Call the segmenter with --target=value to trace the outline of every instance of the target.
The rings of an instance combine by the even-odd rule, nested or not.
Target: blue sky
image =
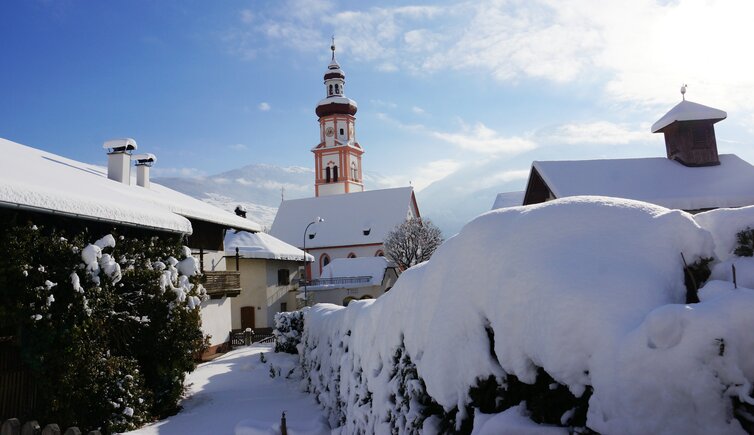
[[[136,1],[8,0],[0,3],[0,50],[5,61],[0,69],[0,136],[86,162],[104,163],[102,142],[113,137],[133,136],[143,151],[157,154],[156,175],[207,175],[254,163],[313,167],[311,149],[319,139],[314,106],[323,96],[322,77],[329,59],[330,35],[335,34],[339,60],[347,76],[346,95],[358,102],[357,137],[365,149],[364,168],[382,175],[373,187],[412,183],[419,189],[451,173],[466,174],[480,185],[499,182],[502,188],[523,189],[530,160],[657,156],[665,153],[661,137],[649,134],[649,126],[680,99],[679,86],[688,82],[688,99],[728,111],[729,118],[717,125],[719,149],[754,162],[754,98],[754,62],[749,43],[754,40],[751,2],[714,0],[647,1],[571,0],[424,2],[389,1],[380,3],[310,0],[208,2],[202,1]]]

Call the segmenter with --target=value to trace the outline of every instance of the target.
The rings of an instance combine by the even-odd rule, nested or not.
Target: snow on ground
[[[714,255],[713,235],[698,225],[690,214],[636,201],[599,197],[573,197],[527,207],[514,207],[482,214],[439,248],[430,261],[405,271],[389,293],[374,301],[355,302],[345,308],[321,303],[307,312],[303,359],[312,389],[330,413],[330,424],[341,423],[346,433],[387,431],[393,407],[386,398],[395,396],[395,356],[402,343],[426,386],[426,392],[447,411],[470,404],[469,388],[491,375],[501,379],[510,373],[525,383],[534,383],[539,366],[578,397],[592,387],[586,425],[602,433],[743,433],[743,429],[732,417],[731,396],[746,402],[754,375],[754,336],[740,332],[754,330],[754,290],[741,290],[711,297],[698,304],[686,305],[682,253],[689,262]],[[496,432],[504,425],[524,418],[510,410],[494,417],[483,417],[473,425],[482,433]],[[494,332],[494,352],[490,352],[485,326]]]
[[[187,376],[186,385],[189,385],[188,398],[183,401],[181,412],[166,419],[129,433],[133,435],[154,435],[217,434],[258,435],[279,433],[281,413],[286,410],[288,434],[329,434],[330,430],[319,407],[311,396],[299,390],[301,371],[297,369],[286,379],[289,372],[298,366],[298,356],[272,352],[272,345],[254,345],[232,351],[212,361],[199,365],[197,369]],[[274,367],[276,378],[270,378],[270,366]],[[263,364],[259,357],[263,352],[266,360]]]

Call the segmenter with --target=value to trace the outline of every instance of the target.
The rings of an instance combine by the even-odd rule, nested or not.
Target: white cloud
[[[543,145],[556,144],[566,144],[570,145],[577,144],[618,145],[623,145],[634,142],[655,142],[659,135],[652,134],[648,125],[632,126],[603,121],[587,123],[574,123],[564,124],[551,129],[544,129],[536,133],[537,141]]]
[[[477,122],[474,126],[470,126],[463,124],[460,132],[455,133],[437,132],[433,132],[432,135],[437,138],[455,145],[462,149],[484,154],[518,154],[536,148],[537,144],[528,139],[516,136],[508,137],[501,136],[494,130],[485,126],[482,122]]]
[[[248,148],[249,147],[244,144],[239,144],[234,144],[227,147],[233,150],[240,151],[247,150]]]
[[[271,108],[270,104],[266,102],[262,102],[257,105],[258,110],[265,112],[270,110]]]
[[[411,109],[413,113],[417,114],[422,115],[426,113],[425,110],[417,106],[413,106],[412,109]]]

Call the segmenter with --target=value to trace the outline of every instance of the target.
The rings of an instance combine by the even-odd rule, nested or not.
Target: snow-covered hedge
[[[139,235],[129,237],[108,234],[98,239],[84,230],[74,234],[34,225],[13,226],[4,222],[0,227],[0,244],[5,249],[0,264],[0,332],[16,336],[22,357],[34,376],[37,388],[37,411],[28,417],[65,426],[75,425],[86,430],[99,428],[108,433],[132,429],[152,419],[175,411],[182,393],[185,373],[195,367],[194,355],[206,344],[200,328],[199,306],[204,290],[198,283],[196,262],[188,249],[181,246],[177,238],[167,239]]]
[[[332,426],[343,426],[343,433],[415,433],[420,427],[426,434],[448,431],[501,433],[506,425],[531,423],[576,428],[584,426],[601,433],[744,433],[733,413],[734,403],[754,402],[749,396],[754,371],[754,290],[725,291],[694,305],[686,305],[682,253],[688,262],[715,256],[714,236],[699,226],[689,214],[635,201],[590,197],[556,200],[540,205],[498,210],[480,216],[438,249],[430,261],[407,270],[389,293],[375,301],[357,301],[345,308],[321,303],[307,312],[301,358],[307,388],[327,410]]]
[[[294,354],[299,353],[297,348],[300,343],[304,328],[304,314],[308,307],[301,310],[289,312],[280,312],[274,315],[274,321],[275,325],[273,331],[275,338],[275,352],[284,352]]]

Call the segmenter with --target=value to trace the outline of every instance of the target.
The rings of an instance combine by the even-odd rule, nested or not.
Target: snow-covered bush
[[[35,376],[38,394],[38,409],[31,417],[44,421],[53,421],[63,426],[76,425],[85,429],[101,428],[107,432],[132,429],[150,419],[173,412],[182,393],[185,373],[195,368],[194,355],[206,345],[201,331],[198,307],[203,291],[197,280],[181,273],[194,273],[188,266],[192,261],[177,239],[166,240],[141,234],[129,237],[109,234],[97,239],[85,230],[74,234],[32,225],[14,227],[4,224],[0,240],[5,252],[0,264],[0,329],[17,337],[22,357]]]
[[[304,328],[304,314],[308,307],[301,310],[289,312],[280,312],[275,314],[274,319],[274,325],[273,334],[275,338],[275,352],[284,352],[294,354],[298,354],[297,346],[301,343],[301,338]]]
[[[742,290],[687,306],[682,255],[691,264],[709,257],[717,258],[713,237],[688,214],[640,202],[596,197],[576,197],[525,207],[496,210],[478,217],[437,250],[430,261],[407,270],[389,293],[376,300],[354,302],[345,308],[321,303],[306,313],[301,360],[307,387],[328,412],[332,426],[342,426],[344,433],[437,432],[478,430],[498,434],[511,420],[521,424],[522,414],[540,424],[609,433],[744,433],[732,412],[735,401],[748,402],[754,374],[754,335],[746,333],[754,327],[754,291]]]

